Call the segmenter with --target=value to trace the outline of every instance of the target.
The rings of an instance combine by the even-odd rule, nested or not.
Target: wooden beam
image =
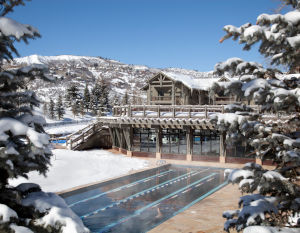
[[[127,145],[127,150],[132,151],[133,137],[133,131],[131,126],[127,126],[129,127],[123,128],[123,133],[125,140],[125,141]]]
[[[192,157],[193,145],[193,129],[192,131],[191,127],[187,127],[186,134],[187,152],[187,159],[190,161],[192,161]]]

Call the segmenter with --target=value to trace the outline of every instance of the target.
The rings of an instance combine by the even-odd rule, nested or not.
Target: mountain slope
[[[130,65],[121,63],[117,61],[98,57],[77,56],[71,55],[49,56],[30,55],[26,57],[16,58],[11,62],[5,65],[10,68],[34,64],[44,64],[48,66],[52,75],[57,77],[57,82],[53,84],[46,83],[39,80],[31,84],[31,88],[36,91],[39,97],[48,102],[50,97],[56,99],[59,93],[64,96],[66,90],[70,85],[72,83],[77,83],[79,88],[83,90],[87,82],[90,88],[92,88],[97,79],[101,77],[107,81],[111,89],[110,98],[111,99],[117,96],[121,98],[127,90],[130,96],[135,95],[139,97],[145,98],[145,94],[139,89],[146,84],[146,80],[161,70],[164,71],[170,71],[184,74],[192,76],[196,78],[204,78],[212,76],[212,72],[201,72],[176,68],[172,68],[162,69],[152,68],[142,65]]]

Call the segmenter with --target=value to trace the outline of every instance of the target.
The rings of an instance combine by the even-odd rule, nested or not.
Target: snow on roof
[[[214,82],[218,82],[219,78],[199,78],[197,79],[192,76],[187,75],[179,73],[162,71],[161,73],[164,75],[177,82],[181,82],[182,83],[187,87],[191,89],[203,90],[207,90],[211,87]]]

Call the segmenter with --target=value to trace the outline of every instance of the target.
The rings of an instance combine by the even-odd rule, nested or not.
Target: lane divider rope
[[[126,221],[127,221],[133,217],[134,217],[140,214],[145,210],[158,204],[164,200],[169,198],[170,197],[183,191],[188,188],[192,187],[192,186],[197,184],[213,176],[217,175],[217,173],[213,173],[209,175],[182,188],[170,194],[165,196],[162,198],[147,205],[135,211],[132,215],[128,216],[125,217],[117,221],[106,226],[98,231],[96,232],[100,233],[104,232],[117,225]]]
[[[125,202],[132,199],[137,197],[140,196],[141,193],[145,193],[145,192],[149,193],[156,190],[155,188],[159,189],[160,187],[161,186],[174,180],[178,180],[182,177],[184,177],[188,178],[191,174],[195,174],[195,173],[199,174],[209,169],[206,169],[202,170],[198,170],[190,172],[174,178],[170,180],[164,182],[155,186],[149,188],[137,193],[123,199],[116,202],[114,203]],[[106,208],[105,211],[107,208],[105,207],[110,207],[110,205],[104,207],[102,207],[86,214],[79,217],[82,219],[89,217],[93,215],[95,215],[95,213],[99,213],[104,208]]]
[[[95,199],[102,196],[107,194],[110,193],[119,191],[137,184],[140,183],[149,181],[155,177],[159,176],[157,175],[162,175],[162,176],[167,174],[168,173],[172,172],[173,171],[172,169],[167,171],[166,171],[149,177],[138,180],[132,183],[128,184],[122,186],[105,192],[89,197],[73,203],[68,205],[68,207],[72,207],[80,203],[82,203],[90,200]],[[131,186],[129,186],[130,184]],[[132,184],[134,185],[131,185]]]

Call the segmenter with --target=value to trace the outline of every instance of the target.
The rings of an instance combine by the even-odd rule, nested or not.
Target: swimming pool
[[[168,164],[157,168],[151,169],[105,182],[67,193],[61,195],[69,206],[83,221],[86,226],[93,232],[146,232],[163,222],[188,208],[217,190],[226,185],[223,174],[224,170],[220,168],[189,166],[176,166]]]

